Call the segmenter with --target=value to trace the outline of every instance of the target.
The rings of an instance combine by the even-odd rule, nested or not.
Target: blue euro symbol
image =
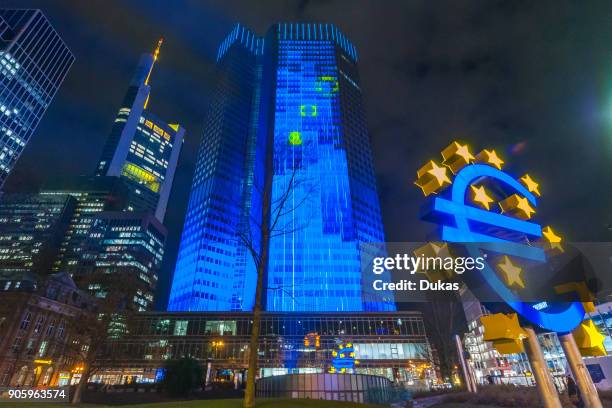
[[[504,229],[506,231],[523,234],[537,239],[542,236],[541,227],[537,224],[465,205],[466,191],[473,182],[486,177],[496,179],[522,195],[535,207],[538,201],[521,183],[506,173],[488,165],[473,164],[465,167],[457,174],[453,183],[450,200],[438,197],[433,200],[433,213],[453,222],[455,226],[443,225],[441,239],[448,242],[464,243],[469,255],[474,258],[482,256],[481,250],[485,250],[539,262],[546,262],[546,256],[543,249],[473,231],[468,220],[481,224]],[[542,328],[560,333],[570,332],[584,320],[585,311],[581,302],[556,302],[545,308],[536,308],[535,304],[521,301],[500,279],[490,265],[486,264],[484,269],[479,272],[486,285],[517,313],[536,325]]]

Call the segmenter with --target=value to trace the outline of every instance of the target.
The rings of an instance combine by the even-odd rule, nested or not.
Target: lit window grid
[[[31,136],[44,112],[47,108],[74,59],[69,50],[41,12],[36,10],[5,10],[0,13],[0,17],[11,23],[21,24],[32,16],[30,23],[22,27],[21,34],[8,45],[0,54],[0,94],[0,104],[4,109],[0,114],[0,127],[2,131],[0,137],[0,184],[4,181]]]
[[[279,40],[276,83],[276,109],[274,125],[274,159],[273,203],[285,192],[295,169],[298,184],[291,192],[289,203],[304,203],[280,219],[278,224],[287,228],[291,232],[273,238],[271,242],[270,266],[268,272],[267,310],[280,311],[321,310],[351,311],[364,309],[361,282],[359,242],[355,224],[350,182],[350,172],[341,128],[347,126],[341,113],[336,48],[331,41],[310,42]],[[301,144],[288,143],[292,132],[299,132]],[[392,310],[393,305],[380,305],[381,310]],[[382,236],[382,225],[378,224],[380,230],[376,236]],[[308,219],[306,226],[299,224]]]

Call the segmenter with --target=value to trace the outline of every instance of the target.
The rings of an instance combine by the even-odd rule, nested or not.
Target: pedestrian
[[[569,397],[571,401],[577,394],[577,388],[575,383],[573,379],[570,375],[566,375],[566,386],[568,394],[568,398]]]

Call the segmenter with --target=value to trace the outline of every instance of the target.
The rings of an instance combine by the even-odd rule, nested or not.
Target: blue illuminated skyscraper
[[[169,310],[249,310],[253,307],[256,275],[252,260],[242,241],[245,232],[257,227],[261,213],[261,192],[265,171],[272,171],[272,203],[285,203],[270,243],[270,258],[266,276],[265,309],[273,311],[375,311],[394,310],[394,303],[389,295],[373,297],[363,291],[361,264],[374,254],[361,244],[385,242],[357,68],[357,54],[353,45],[335,26],[328,24],[282,24],[274,25],[264,38],[259,38],[243,27],[237,25],[219,48],[218,65],[222,75],[211,107],[197,164],[169,304]],[[272,149],[273,165],[271,169],[263,168],[266,149]]]
[[[0,9],[0,188],[18,159],[52,100],[74,60],[74,56],[40,10],[11,9]]]

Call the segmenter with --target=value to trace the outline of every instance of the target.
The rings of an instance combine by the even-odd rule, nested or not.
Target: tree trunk
[[[77,404],[81,403],[83,390],[84,390],[87,384],[88,379],[90,375],[90,364],[84,364],[82,374],[78,384],[75,388],[74,394],[71,401],[73,404]]]
[[[263,238],[260,261],[257,266],[257,282],[255,298],[255,304],[253,310],[253,325],[250,338],[249,349],[249,354],[247,378],[243,407],[246,408],[253,408],[255,405],[255,379],[258,369],[257,361],[258,357],[258,347],[261,323],[262,300],[265,270],[267,264],[269,249],[269,234],[267,230],[262,234]],[[268,225],[265,220],[263,224]]]
[[[261,239],[261,246],[259,255],[259,259],[254,259],[257,269],[257,281],[255,297],[255,302],[253,310],[253,324],[249,346],[249,358],[246,387],[243,404],[243,408],[253,408],[255,405],[255,380],[258,369],[258,347],[261,323],[262,301],[264,286],[264,278],[268,263],[271,232],[272,198],[273,164],[273,138],[268,136],[268,142],[266,148],[264,184],[262,198],[262,216],[260,233]]]

